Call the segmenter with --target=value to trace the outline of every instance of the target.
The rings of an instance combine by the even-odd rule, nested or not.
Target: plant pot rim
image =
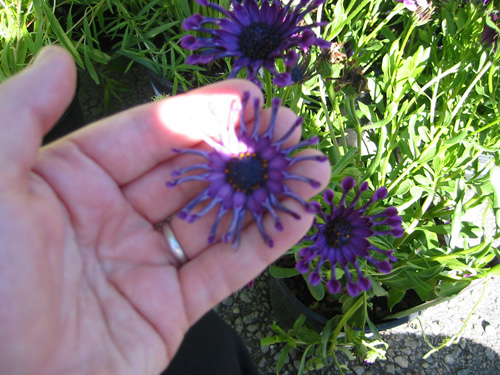
[[[272,277],[270,277],[271,297],[273,299],[274,291],[279,291],[284,294],[284,295],[291,305],[298,311],[298,315],[303,314],[307,317],[307,321],[317,330],[321,331],[322,329],[327,323],[329,319],[319,314],[305,305],[301,300],[294,295],[285,283],[284,279]],[[407,323],[415,319],[420,313],[420,311],[416,312],[413,312],[403,316],[375,324],[378,331],[384,331]],[[275,311],[280,307],[271,301],[277,317],[281,315]],[[370,333],[373,331],[366,325],[363,332]],[[283,324],[289,329],[290,324]],[[290,304],[287,308],[291,308]]]

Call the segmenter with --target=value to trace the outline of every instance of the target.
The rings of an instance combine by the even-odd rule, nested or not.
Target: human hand
[[[293,199],[284,199],[282,204],[302,215],[299,221],[286,214],[280,215],[284,225],[282,233],[270,229],[274,242],[273,249],[265,245],[255,224],[250,220],[245,223],[238,251],[224,243],[207,244],[207,234],[211,224],[209,215],[192,224],[174,218],[169,224],[190,261],[178,268],[163,234],[154,225],[177,213],[203,186],[192,183],[169,189],[165,185],[172,172],[193,156],[174,153],[173,148],[191,148],[201,143],[202,133],[227,121],[231,103],[248,91],[254,96],[261,97],[260,89],[247,81],[233,80],[205,87],[186,94],[135,108],[98,122],[40,149],[41,140],[67,107],[74,92],[76,79],[74,63],[68,53],[55,46],[43,51],[32,67],[0,86],[1,119],[0,162],[0,374],[157,374],[165,368],[174,356],[188,328],[217,303],[246,284],[304,235],[314,219]],[[292,167],[299,173],[315,179],[322,184],[318,190],[297,180],[289,184],[300,197],[308,199],[326,185],[330,171],[328,164],[305,161]],[[278,115],[276,137],[285,133],[297,116],[283,108]],[[265,226],[272,228],[272,218],[265,216]],[[299,130],[289,139],[296,143],[300,136]],[[269,110],[263,110],[261,119],[269,118]],[[250,121],[253,114],[249,110],[246,116]]]

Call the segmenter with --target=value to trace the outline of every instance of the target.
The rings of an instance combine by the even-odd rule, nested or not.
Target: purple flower
[[[275,229],[279,231],[283,229],[283,225],[276,212],[281,210],[299,220],[299,215],[282,205],[277,196],[289,197],[297,201],[309,212],[314,212],[313,207],[293,192],[285,183],[289,180],[299,180],[318,188],[320,182],[288,171],[291,166],[306,160],[326,161],[325,156],[290,156],[297,150],[305,146],[314,145],[319,141],[317,137],[308,139],[289,147],[284,147],[284,143],[296,129],[301,126],[303,119],[299,117],[286,134],[278,140],[273,140],[277,115],[281,102],[279,98],[272,99],[272,112],[269,126],[263,134],[259,134],[260,122],[260,104],[258,99],[253,99],[254,117],[254,127],[250,133],[244,118],[245,108],[250,100],[250,95],[247,91],[242,98],[242,108],[233,107],[233,111],[241,110],[240,114],[238,135],[235,129],[235,121],[230,121],[229,126],[220,136],[220,144],[209,137],[204,140],[214,149],[210,151],[192,150],[175,150],[180,153],[198,155],[206,159],[206,163],[192,165],[180,170],[172,172],[173,177],[178,177],[168,182],[166,186],[173,187],[188,181],[201,181],[209,183],[207,187],[178,213],[178,217],[192,223],[218,206],[217,214],[208,237],[209,244],[215,242],[219,225],[222,217],[232,211],[232,218],[227,232],[222,235],[223,242],[232,242],[234,247],[238,246],[244,217],[248,211],[253,217],[265,242],[269,247],[273,247],[273,242],[263,225],[263,215],[267,211],[275,221]],[[181,177],[181,175],[194,170],[201,170],[203,173]],[[203,207],[196,212],[192,210],[201,203]]]
[[[345,272],[347,280],[346,288],[351,296],[357,296],[359,292],[368,290],[371,286],[370,280],[365,277],[358,263],[358,258],[363,258],[374,265],[379,272],[386,273],[390,272],[392,267],[388,260],[375,257],[374,253],[380,254],[391,261],[397,260],[393,254],[393,250],[382,250],[368,240],[371,236],[384,235],[401,236],[404,232],[401,226],[402,220],[397,214],[397,208],[389,207],[379,213],[368,215],[367,210],[377,200],[384,199],[387,195],[387,189],[383,187],[376,190],[369,201],[360,207],[356,207],[362,193],[368,189],[368,183],[364,182],[360,185],[357,193],[350,203],[346,205],[347,193],[355,187],[355,180],[347,176],[342,182],[343,194],[337,207],[333,201],[334,195],[333,191],[329,189],[324,192],[324,202],[331,206],[329,215],[319,209],[318,217],[322,220],[317,221],[314,226],[317,230],[314,234],[305,237],[304,241],[313,241],[312,245],[302,248],[298,254],[299,260],[296,265],[297,270],[302,273],[309,272],[312,260],[317,259],[316,265],[309,276],[309,283],[316,286],[322,279],[320,272],[322,265],[328,261],[331,269],[331,276],[327,283],[327,287],[330,293],[334,294],[340,292],[341,286],[335,275],[336,265],[340,264]],[[349,264],[356,270],[357,278],[353,280],[352,269]]]
[[[489,47],[493,45],[496,50],[496,48],[498,40],[498,31],[495,29],[486,24],[484,27],[482,35],[482,41],[485,45]],[[493,12],[489,14],[490,19],[493,24],[497,24],[497,23],[499,19],[499,13],[497,12]]]
[[[270,0],[262,0],[260,8],[257,0],[231,1],[232,10],[226,10],[222,6],[203,0],[195,0],[201,5],[210,7],[223,14],[224,18],[216,18],[206,17],[196,14],[186,19],[183,24],[183,29],[206,33],[208,37],[196,37],[192,35],[185,36],[181,41],[181,46],[186,49],[199,52],[188,57],[187,64],[207,63],[215,59],[227,57],[236,57],[230,77],[235,77],[242,68],[247,67],[247,79],[260,85],[257,75],[260,68],[264,67],[274,74],[273,84],[280,86],[287,86],[293,82],[289,72],[279,73],[276,68],[276,59],[282,58],[285,66],[290,67],[298,60],[297,48],[307,49],[313,45],[328,49],[330,43],[316,36],[311,29],[323,23],[304,24],[304,16],[326,0],[301,0],[295,9],[291,9],[291,1],[284,5],[281,0],[274,0],[271,5]],[[218,27],[207,27],[206,25],[214,25]]]
[[[398,2],[402,2],[407,9],[413,12],[417,11],[418,8],[425,9],[429,6],[429,3],[425,0],[397,0]]]

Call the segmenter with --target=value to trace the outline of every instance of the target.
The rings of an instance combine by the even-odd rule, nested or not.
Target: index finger
[[[185,94],[131,109],[100,121],[65,138],[76,144],[81,152],[98,164],[120,185],[131,182],[160,163],[176,155],[172,148],[184,148],[191,147],[209,134],[229,117],[233,101],[241,102],[244,91],[249,91],[252,96],[263,98],[260,89],[251,82],[244,80],[230,80],[200,88]],[[244,116],[250,120],[254,114],[249,110]]]

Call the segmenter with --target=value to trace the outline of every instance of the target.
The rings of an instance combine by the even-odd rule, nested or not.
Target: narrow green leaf
[[[296,276],[300,274],[300,272],[295,268],[287,268],[271,265],[269,268],[269,272],[273,277],[278,278],[286,278]]]
[[[304,324],[306,320],[306,316],[304,314],[300,314],[300,315],[295,322],[292,329],[295,331],[298,331]]]
[[[81,58],[81,57],[72,41],[68,37],[58,21],[56,17],[50,8],[48,2],[40,0],[33,0],[34,5],[38,12],[39,16],[43,15],[47,18],[50,25],[54,33],[60,42],[62,46],[66,48],[71,54],[77,63],[83,69],[85,65]]]
[[[307,357],[309,353],[313,348],[313,346],[308,346],[306,350],[305,350],[301,359],[301,360],[298,371],[298,375],[302,375],[304,373],[305,363]]]
[[[276,372],[279,373],[282,369],[288,357],[290,346],[286,345],[281,352],[276,365]]]

